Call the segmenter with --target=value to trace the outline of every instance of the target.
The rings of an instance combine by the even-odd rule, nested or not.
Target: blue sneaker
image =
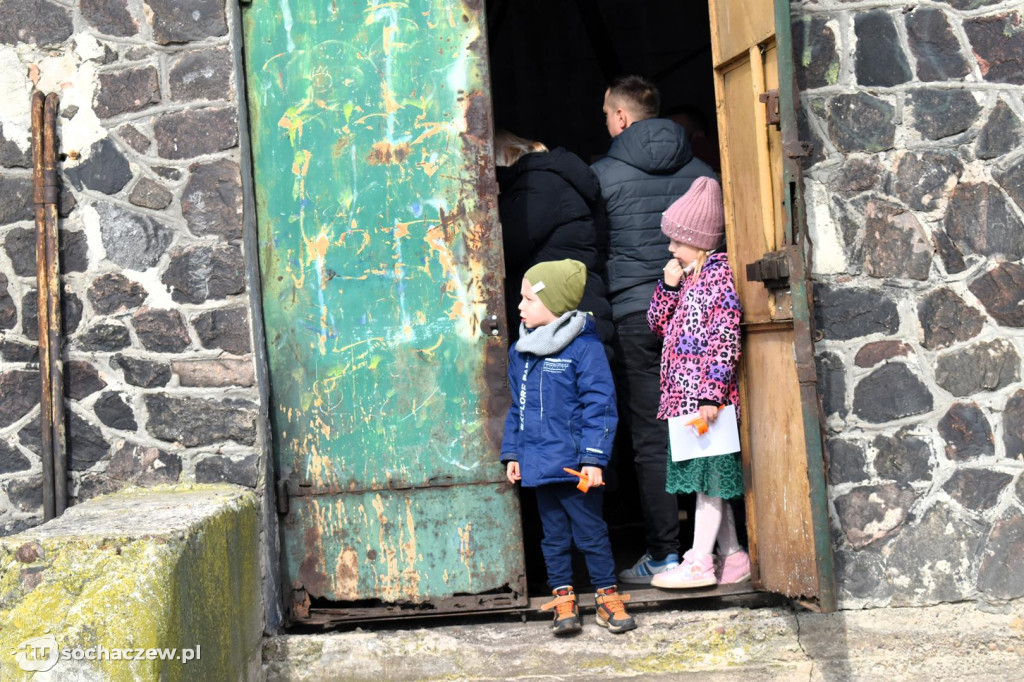
[[[633,584],[650,584],[653,575],[676,568],[679,564],[679,554],[671,553],[661,560],[655,562],[649,552],[645,553],[632,567],[619,573],[618,577],[621,582]]]

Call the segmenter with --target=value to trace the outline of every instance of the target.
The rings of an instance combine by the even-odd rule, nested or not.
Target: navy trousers
[[[592,488],[586,493],[582,493],[571,483],[556,483],[536,487],[536,497],[543,533],[541,544],[548,575],[548,582],[551,588],[574,584],[571,550],[573,544],[583,553],[591,581],[595,589],[602,589],[616,584],[615,569],[607,527],[602,514],[604,487]]]

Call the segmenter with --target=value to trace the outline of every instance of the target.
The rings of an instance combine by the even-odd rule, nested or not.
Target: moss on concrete
[[[52,679],[160,680],[237,679],[255,674],[261,633],[258,501],[250,491],[233,486],[177,486],[125,491],[97,498],[69,510],[62,518],[12,537],[0,538],[0,652],[0,680],[30,679],[14,656],[23,640],[52,634],[59,647],[122,649],[176,649],[174,660],[144,660],[58,661],[50,672]],[[199,646],[197,659],[184,663],[181,651]]]

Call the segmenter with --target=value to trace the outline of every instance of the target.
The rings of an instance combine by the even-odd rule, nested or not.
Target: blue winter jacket
[[[616,396],[609,364],[592,316],[588,316],[584,329],[568,346],[553,354],[541,357],[511,348],[509,355],[509,383],[513,401],[507,416],[501,450],[501,462],[519,461],[523,487],[531,487],[558,482],[578,482],[577,478],[563,471],[563,466],[578,470],[585,465],[607,467],[617,426]]]

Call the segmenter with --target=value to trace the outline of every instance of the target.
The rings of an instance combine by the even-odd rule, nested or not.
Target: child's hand
[[[702,419],[709,425],[713,423],[717,420],[719,409],[718,407],[711,405],[704,405],[699,408],[699,412]]]
[[[507,466],[506,475],[509,482],[513,484],[521,480],[519,461],[508,461]]]
[[[603,481],[603,473],[601,467],[589,466],[582,467],[580,472],[586,476],[590,487],[596,487],[602,485]]]
[[[663,276],[665,284],[672,287],[678,286],[684,274],[684,271],[682,266],[677,259],[673,258],[666,265],[663,272]]]

